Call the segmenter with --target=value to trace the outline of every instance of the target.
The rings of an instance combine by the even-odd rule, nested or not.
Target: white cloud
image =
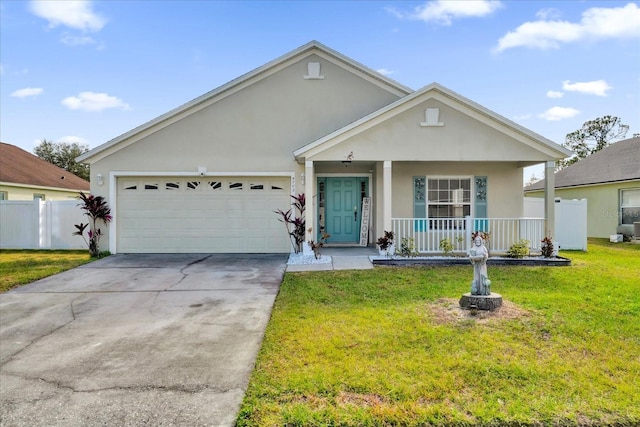
[[[386,76],[390,75],[394,73],[395,73],[395,71],[386,69],[387,68],[383,68],[376,70],[379,73]]]
[[[123,110],[129,110],[130,106],[117,97],[111,96],[105,93],[82,92],[77,95],[65,98],[60,102],[71,110],[98,111],[113,108],[119,108]]]
[[[557,98],[561,98],[565,95],[563,94],[565,93],[557,91],[549,90],[546,94],[547,97],[557,99]]]
[[[543,9],[539,10],[536,14],[536,18],[537,17],[542,20],[553,19],[557,20],[561,17],[561,13],[558,9],[552,8],[546,8],[548,9]]]
[[[580,111],[576,109],[568,107],[560,107],[556,106],[549,109],[543,113],[537,116],[541,118],[550,121],[557,121],[565,119],[574,117],[580,113]]]
[[[62,36],[61,41],[68,46],[76,46],[93,44],[97,43],[93,38],[85,35],[81,36],[76,36],[66,33]]]
[[[71,144],[76,143],[82,145],[87,145],[87,140],[81,137],[75,136],[63,136],[56,141],[59,143],[67,143]]]
[[[433,21],[445,25],[451,25],[454,19],[473,17],[481,17],[492,14],[496,10],[501,7],[501,2],[497,0],[458,0],[454,1],[442,0],[435,0],[431,1],[427,1],[424,5],[416,7],[412,13],[403,12],[390,8],[386,9],[399,18],[403,18],[421,20],[426,22]]]
[[[41,88],[33,88],[27,87],[29,88],[25,88],[14,91],[10,96],[19,98],[23,98],[40,95],[43,91],[43,89]]]
[[[613,88],[604,80],[600,80],[588,82],[578,82],[572,83],[567,80],[563,82],[563,90],[577,92],[599,96],[603,97],[607,96],[607,91]]]
[[[583,12],[580,23],[556,20],[546,20],[549,15],[545,12],[539,14],[543,19],[531,22],[526,22],[499,39],[496,51],[500,52],[510,48],[525,47],[543,49],[559,48],[560,44],[574,42],[581,40],[587,40],[613,38],[634,38],[640,36],[640,8],[635,3],[630,3],[623,7],[613,8],[591,8]]]
[[[85,31],[98,31],[102,29],[106,23],[106,19],[97,14],[93,11],[91,2],[86,0],[69,0],[63,1],[41,0],[34,0],[30,2],[30,9],[32,13],[48,21],[51,28],[61,25],[75,29]]]

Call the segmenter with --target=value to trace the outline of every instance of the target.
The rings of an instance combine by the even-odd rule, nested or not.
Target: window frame
[[[427,175],[425,185],[425,207],[426,219],[450,218],[461,219],[465,218],[464,210],[464,206],[469,206],[469,215],[473,217],[474,205],[474,177],[467,175],[458,175],[444,176],[440,175],[432,176]],[[448,202],[440,202],[432,203],[430,196],[430,191],[435,191],[430,188],[430,180],[445,180],[449,181],[449,188],[451,180],[460,180],[458,181],[467,180],[469,183],[469,196],[468,201],[464,202],[464,191],[463,194],[463,203],[457,203],[453,200]],[[457,205],[461,205],[463,211],[462,216],[458,217],[454,216],[440,217],[431,217],[429,214],[431,206],[454,206]],[[453,197],[452,189],[442,190],[449,192],[449,196]],[[436,191],[440,191],[438,187]]]
[[[624,192],[637,192],[640,196],[640,187],[631,187],[629,188],[623,188],[619,190],[618,216],[618,225],[633,225],[634,221],[628,223],[624,223],[625,215],[624,209],[636,209],[640,212],[640,203],[637,205],[633,205],[635,204],[625,206],[623,203],[624,201]],[[640,215],[634,215],[634,217],[638,217],[638,221],[640,221]]]

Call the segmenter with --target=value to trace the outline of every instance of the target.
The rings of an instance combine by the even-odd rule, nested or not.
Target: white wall
[[[88,218],[78,206],[78,200],[60,201],[42,201],[0,201],[0,248],[5,249],[83,249],[88,248],[82,237],[72,235],[76,230],[74,225],[83,222],[88,222]]]
[[[553,241],[559,243],[561,249],[580,250],[587,251],[587,199],[575,200],[556,199],[555,208],[555,227]],[[526,197],[523,200],[523,207],[524,217],[544,217],[544,199],[540,198]]]

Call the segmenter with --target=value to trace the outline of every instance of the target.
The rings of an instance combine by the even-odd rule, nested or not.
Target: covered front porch
[[[455,162],[358,161],[353,159],[343,162],[306,160],[304,172],[304,192],[308,195],[305,216],[308,231],[306,240],[320,241],[324,232],[331,235],[326,242],[327,246],[375,246],[376,239],[388,231],[394,231],[397,248],[404,239],[412,239],[417,252],[425,255],[442,253],[441,241],[448,240],[453,247],[453,253],[464,253],[470,248],[472,233],[481,231],[490,235],[487,246],[494,254],[505,253],[515,243],[523,239],[529,240],[532,253],[539,253],[542,239],[551,234],[554,203],[553,187],[548,189],[546,218],[522,218],[522,169],[513,163]],[[548,162],[547,174],[553,179],[553,162]],[[435,175],[415,176],[422,171],[429,171]],[[442,216],[443,211],[456,214],[452,216]],[[439,191],[428,189],[439,184]]]
[[[552,237],[554,214],[554,162],[571,154],[568,150],[438,84],[434,83],[306,145],[293,152],[304,179],[304,191],[307,196],[306,225],[311,229],[306,239],[316,241],[321,237],[322,226],[329,228],[327,219],[333,220],[327,206],[333,200],[318,190],[318,177],[352,176],[368,180],[367,185],[358,188],[356,199],[342,200],[342,215],[349,226],[360,227],[359,237],[353,244],[372,244],[386,231],[396,231],[396,242],[401,243],[403,238],[413,238],[419,253],[438,253],[440,240],[448,238],[462,250],[470,243],[470,234],[478,230],[491,233],[493,251],[506,251],[516,240],[527,239],[536,247],[544,236]],[[545,218],[523,219],[523,168],[545,163]],[[364,214],[361,202],[367,197],[371,207],[369,221],[358,223]]]

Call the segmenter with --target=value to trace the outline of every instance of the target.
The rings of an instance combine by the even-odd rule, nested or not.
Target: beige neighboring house
[[[523,167],[543,163],[552,171],[554,162],[571,154],[566,149],[436,83],[415,91],[313,40],[301,47],[112,140],[82,155],[78,160],[91,164],[91,193],[106,197],[115,215],[109,230],[109,249],[112,253],[143,252],[290,252],[290,242],[273,210],[290,208],[290,195],[304,193],[307,199],[306,220],[308,240],[317,240],[321,230],[330,234],[329,244],[345,245],[372,244],[385,230],[407,228],[404,233],[420,239],[446,228],[462,229],[464,222],[434,221],[449,218],[518,218],[522,216]],[[370,224],[362,224],[363,200],[370,201]]]
[[[640,137],[635,137],[614,143],[597,152],[555,173],[555,195],[563,199],[587,199],[587,233],[589,237],[608,237],[623,229],[631,235],[634,222],[640,222]],[[545,183],[543,179],[525,188],[525,197],[543,197]]]
[[[33,200],[37,199],[46,200],[69,200],[77,197],[80,191],[87,192],[91,189],[89,182],[46,161],[16,146],[5,143],[0,143],[0,200]]]

